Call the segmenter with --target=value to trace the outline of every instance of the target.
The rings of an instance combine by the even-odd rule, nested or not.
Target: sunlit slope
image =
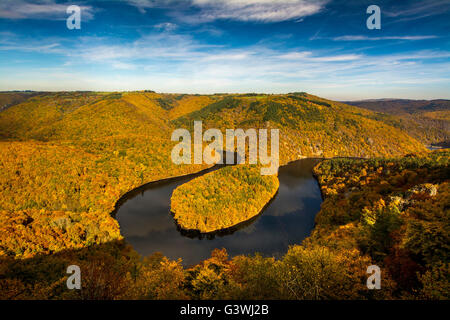
[[[276,175],[261,175],[258,166],[239,165],[235,166],[228,166],[194,179],[176,188],[171,197],[171,210],[177,223],[185,230],[195,230],[205,233],[229,228],[252,218],[259,214],[264,207],[275,195],[279,187],[279,182]]]
[[[118,175],[123,167],[131,165],[144,182],[180,173],[192,172],[195,167],[177,166],[170,161],[170,154],[175,142],[170,141],[170,136],[173,129],[168,120],[167,111],[160,107],[157,100],[161,95],[150,93],[106,93],[97,95],[97,99],[90,103],[84,104],[84,97],[73,94],[74,100],[79,102],[77,107],[67,110],[60,106],[61,101],[54,99],[53,95],[38,100],[15,106],[1,113],[0,118],[0,124],[9,139],[17,138],[21,140],[28,140],[50,142],[54,145],[75,146],[82,152],[87,152],[100,156],[99,163],[110,167],[110,171]],[[118,161],[114,165],[110,161]],[[130,179],[124,177],[120,179]]]
[[[213,96],[188,95],[177,96],[176,102],[173,108],[169,110],[169,115],[170,119],[175,119],[181,117],[185,115],[201,109],[210,104],[214,102],[215,100]]]
[[[21,103],[34,96],[41,94],[42,93],[36,92],[0,92],[0,112],[14,105]]]
[[[199,110],[173,121],[174,125],[192,128],[193,120],[203,120],[205,128],[217,127],[222,129],[229,128],[280,128],[280,157],[282,163],[304,157],[321,157],[345,156],[366,157],[392,155],[400,155],[424,150],[424,146],[404,132],[380,121],[370,119],[371,111],[326,100],[303,93],[284,95],[240,95],[228,96]]]
[[[407,132],[408,134],[426,144],[438,144],[444,146],[449,146],[450,142],[450,100],[418,100],[396,99],[381,99],[379,100],[373,100],[353,101],[348,103],[350,104],[371,110],[376,112],[375,117],[377,120],[382,121],[401,129]]]
[[[197,171],[206,167],[205,165],[176,165],[170,159],[171,151],[176,142],[170,140],[173,129],[192,126],[193,120],[203,120],[206,128],[280,128],[280,140],[281,163],[305,156],[351,156],[398,155],[423,150],[422,145],[399,130],[364,116],[371,111],[332,102],[304,94],[291,95],[212,95],[212,96],[166,95],[152,92],[92,93],[92,92],[59,93],[40,94],[0,112],[1,151],[0,210],[4,210],[3,221],[8,230],[19,230],[23,220],[14,219],[16,211],[19,216],[28,215],[35,222],[25,225],[31,235],[34,232],[41,234],[41,238],[28,237],[19,244],[11,244],[2,251],[21,256],[25,252],[30,256],[39,252],[54,252],[73,246],[108,241],[119,236],[117,225],[107,218],[115,203],[126,192],[147,182]],[[49,229],[56,228],[51,216],[60,217],[67,211],[67,217],[84,222],[77,225],[72,238],[59,241]],[[95,220],[94,215],[108,225],[110,236],[102,237],[101,230],[87,226]],[[94,220],[88,222],[91,213]]]
[[[5,138],[15,138],[26,139],[32,136],[33,132],[64,118],[67,115],[84,105],[93,103],[102,97],[95,93],[71,93],[61,92],[55,93],[44,94],[33,97],[22,103],[12,106],[0,113],[0,137]]]
[[[0,224],[1,230],[9,230],[15,234],[11,243],[0,240],[0,251],[23,257],[45,252],[50,253],[64,249],[110,241],[119,237],[118,225],[110,215],[115,203],[124,193],[147,182],[195,172],[207,166],[200,165],[178,166],[170,162],[170,154],[175,142],[170,141],[171,127],[165,110],[160,107],[151,94],[118,93],[92,94],[95,98],[81,94],[49,94],[12,107],[0,113],[0,128],[4,141],[0,142],[0,169],[2,173],[0,181],[0,209],[4,218]],[[62,219],[72,225],[70,238],[54,236],[60,232],[64,233],[67,223],[58,223]],[[103,229],[92,227],[101,221],[102,226],[109,226]],[[21,236],[21,227],[27,235],[39,234],[39,236]],[[15,216],[34,221],[23,226],[23,219]]]
[[[156,102],[145,94],[130,94],[115,93],[103,95],[90,95],[86,96],[75,94],[71,97],[60,97],[56,95],[51,95],[40,98],[33,98],[25,103],[12,107],[0,114],[0,123],[1,131],[5,137],[40,140],[44,141],[51,140],[62,140],[107,137],[119,134],[158,134],[164,130],[168,130],[166,111],[161,109]]]
[[[101,93],[69,93],[63,92],[46,94],[32,98],[25,102],[9,108],[0,114],[0,137],[7,138],[32,139],[44,141],[107,137],[107,136],[127,134],[170,136],[173,127],[169,124],[170,120],[203,108],[215,101],[214,97],[208,96],[168,94],[159,94],[151,92]]]
[[[315,228],[306,244],[316,244],[343,250],[347,249],[358,250],[363,254],[371,257],[373,263],[388,272],[397,285],[397,291],[404,291],[401,299],[407,299],[417,295],[431,299],[448,299],[448,285],[450,229],[450,212],[448,208],[450,201],[450,152],[445,150],[420,153],[399,158],[345,159],[334,159],[321,162],[314,168],[324,199],[320,210],[315,219]]]
[[[421,144],[401,130],[377,119],[375,112],[331,101],[303,93],[283,95],[215,95],[211,96],[164,94],[148,92],[131,92],[129,93],[72,93],[61,93],[32,98],[24,103],[11,107],[0,114],[0,135],[7,138],[33,139],[44,141],[72,140],[75,144],[80,140],[106,139],[115,136],[136,135],[148,137],[160,137],[169,141],[171,133],[177,127],[192,127],[194,120],[204,120],[204,128],[280,128],[280,150],[282,161],[292,160],[306,156],[352,156],[365,157],[385,155],[398,155],[425,150]]]

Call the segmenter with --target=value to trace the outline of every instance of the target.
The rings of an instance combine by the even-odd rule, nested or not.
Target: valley
[[[448,150],[428,152],[423,143],[408,134],[408,130],[382,118],[376,112],[300,92],[285,94],[223,94],[205,95],[163,94],[147,91],[129,92],[60,92],[42,93],[21,98],[0,112],[0,189],[0,266],[2,273],[2,298],[79,298],[78,293],[64,291],[61,286],[66,276],[63,266],[74,261],[87,270],[84,295],[94,298],[209,299],[213,297],[227,299],[405,298],[446,296],[445,290],[433,286],[440,282],[447,269],[445,251],[434,260],[427,255],[427,247],[445,246],[448,223],[444,208],[448,202]],[[171,140],[172,131],[182,128],[194,134],[194,121],[202,121],[204,129],[217,128],[223,132],[230,128],[279,129],[279,155],[280,169],[278,175],[260,176],[258,165],[235,165],[205,173],[211,164],[176,164],[171,161],[171,152],[177,142]],[[390,270],[385,276],[386,290],[376,293],[364,291],[365,267],[375,262]],[[104,285],[101,293],[97,292],[99,273],[112,284]],[[402,261],[408,261],[410,269],[399,271]],[[324,160],[317,164],[311,158],[336,158],[347,158]],[[314,284],[314,276],[321,274],[323,282]],[[184,176],[181,180],[157,181]],[[200,175],[192,180],[188,176],[196,173]],[[292,268],[303,271],[292,275]],[[321,206],[319,186],[324,199]],[[317,286],[321,289],[312,291],[310,286]],[[181,253],[192,249],[190,256]],[[217,233],[208,238],[204,233]],[[421,234],[431,235],[422,240]]]
[[[428,145],[446,147],[450,146],[450,100],[418,100],[396,99],[373,99],[375,100],[352,101],[347,103],[377,112],[376,116],[379,120],[406,131],[413,137]]]

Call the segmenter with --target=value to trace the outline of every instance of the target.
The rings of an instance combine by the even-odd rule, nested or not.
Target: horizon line
[[[450,100],[450,98],[428,98],[430,99],[422,98],[418,99],[410,98],[393,97],[377,98],[349,99],[338,99],[326,98],[320,95],[309,93],[305,91],[299,91],[279,93],[259,92],[226,92],[204,93],[198,92],[194,93],[176,92],[160,92],[153,90],[149,89],[133,90],[104,90],[106,91],[100,90],[39,90],[25,89],[23,90],[0,90],[0,93],[28,93],[43,93],[74,92],[87,92],[110,93],[142,92],[147,92],[161,94],[195,95],[239,95],[252,94],[275,95],[284,95],[298,93],[302,92],[307,94],[312,95],[325,99],[338,102],[348,102],[371,101],[394,100],[405,100],[418,101],[422,100],[426,101],[441,100]]]

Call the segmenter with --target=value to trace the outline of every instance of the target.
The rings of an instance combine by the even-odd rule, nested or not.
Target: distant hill
[[[369,110],[324,99],[304,93],[296,93],[280,95],[249,94],[188,95],[141,92],[54,92],[35,95],[0,112],[0,235],[13,234],[0,248],[0,254],[22,258],[119,240],[121,236],[118,223],[110,214],[119,198],[127,192],[148,182],[200,171],[209,165],[176,165],[171,160],[171,150],[178,143],[170,140],[173,130],[184,127],[190,129],[194,120],[202,120],[204,131],[208,128],[276,128],[280,130],[280,164],[305,157],[353,156],[357,157],[396,156],[425,151],[424,145],[400,129],[378,119],[378,114]],[[22,238],[23,228],[27,228],[26,238]]]
[[[450,100],[439,99],[435,100],[421,100],[399,99],[367,99],[369,100],[351,101],[346,101],[345,103],[358,106],[375,111],[398,115],[407,113],[410,114],[419,114],[428,112],[433,111],[450,111]]]
[[[367,110],[328,100],[304,93],[294,93],[281,95],[248,94],[234,95],[224,95],[216,97],[217,101],[201,109],[171,121],[176,126],[191,127],[194,120],[203,120],[205,127],[230,128],[280,128],[280,158],[281,163],[294,160],[304,156],[309,157],[323,157],[346,156],[369,157],[378,155],[401,154],[417,151],[423,147],[403,131],[377,119],[376,113]]]
[[[280,140],[281,163],[297,159],[304,156],[311,157],[356,156],[361,157],[399,155],[422,150],[420,144],[400,130],[374,112],[310,95],[303,92],[282,95],[250,94],[226,94],[204,95],[162,94],[151,92],[59,92],[36,95],[0,113],[0,137],[11,139],[47,141],[70,141],[76,145],[91,145],[110,143],[120,137],[129,140],[134,136],[149,138],[158,137],[165,140],[170,144],[170,135],[175,128],[192,126],[194,120],[203,120],[205,129],[211,127],[224,129],[231,128],[277,128],[281,130]]]
[[[146,182],[194,172],[206,167],[206,165],[175,165],[171,160],[171,151],[176,142],[171,141],[171,133],[178,128],[192,128],[193,120],[203,120],[203,129],[216,128],[223,130],[230,128],[278,128],[280,132],[280,164],[306,157],[321,157],[352,156],[356,157],[397,156],[426,150],[424,146],[401,130],[377,119],[377,113],[303,93],[279,95],[250,94],[186,95],[145,92],[57,92],[39,94],[0,112],[0,140],[3,152],[0,167],[2,174],[0,188],[4,183],[0,208],[11,210],[34,208],[53,210],[89,211],[94,209],[110,212],[120,195]],[[41,183],[44,176],[47,182]]]
[[[240,279],[244,285],[251,279],[266,279],[277,288],[286,282],[285,271],[297,266],[297,261],[307,261],[302,265],[312,265],[305,274],[317,274],[327,270],[325,287],[331,292],[343,286],[349,288],[366,280],[365,268],[373,263],[358,251],[368,243],[374,253],[389,253],[392,246],[377,248],[377,243],[386,244],[391,230],[409,232],[402,238],[392,233],[397,239],[409,239],[409,235],[422,238],[412,252],[419,258],[422,252],[436,256],[435,251],[446,241],[444,228],[437,203],[445,204],[446,185],[438,186],[438,200],[430,199],[422,211],[412,211],[409,221],[395,210],[382,210],[390,197],[406,191],[401,185],[406,184],[412,190],[413,184],[425,182],[436,183],[445,167],[447,152],[430,161],[416,160],[408,167],[403,166],[405,161],[371,159],[342,161],[328,161],[318,174],[323,194],[327,197],[324,208],[331,219],[336,218],[335,226],[329,223],[319,214],[319,232],[313,233],[318,247],[292,247],[285,258],[276,261],[272,258],[238,258],[241,264],[252,267],[246,275],[238,269],[226,267],[226,255],[214,253],[211,261],[186,271],[178,264],[156,256],[142,259],[123,243],[118,222],[111,213],[121,196],[133,189],[151,181],[198,172],[208,165],[176,165],[171,160],[171,151],[176,142],[171,141],[171,133],[178,128],[192,128],[194,120],[203,120],[203,130],[210,128],[276,128],[280,130],[280,164],[304,157],[324,157],[347,156],[358,157],[397,156],[415,153],[429,154],[423,144],[406,133],[394,116],[302,93],[276,95],[248,94],[184,95],[142,92],[65,92],[43,93],[31,96],[6,96],[9,107],[0,112],[0,256],[7,274],[0,278],[0,297],[72,298],[60,286],[65,283],[65,269],[68,264],[81,262],[93,279],[105,273],[118,292],[132,283],[130,293],[149,296],[146,288],[167,287],[159,280],[166,277],[176,292],[185,284],[210,275],[212,263]],[[235,181],[227,180],[224,188],[214,204],[235,200],[246,205],[251,214],[270,198],[277,187],[277,177],[271,175],[265,179],[248,171],[227,167],[215,172],[213,177],[230,172],[237,177]],[[412,221],[408,228],[390,229],[391,212],[406,222]],[[266,189],[272,193],[267,198],[258,187],[269,179],[276,184]],[[200,180],[198,194],[207,186],[211,191],[216,185],[206,178]],[[275,282],[255,270],[263,270],[267,274],[281,276],[282,282]],[[133,275],[138,271],[145,276],[138,279],[153,279],[157,282],[137,282]],[[371,298],[375,296],[358,296],[355,292],[367,292],[358,288],[344,297]],[[231,283],[232,294],[242,285],[236,280],[220,282]],[[333,253],[332,248],[337,241],[348,249]],[[151,268],[143,269],[135,261],[146,261]],[[422,212],[425,218],[415,224],[415,215]],[[329,274],[339,276],[330,288]],[[373,217],[377,220],[373,226],[362,223]],[[431,282],[441,269],[433,269]],[[91,280],[92,288],[98,289],[98,281]],[[274,298],[289,299],[290,295],[274,296]],[[96,265],[104,266],[108,272],[103,272]],[[223,278],[214,273],[212,280]],[[240,297],[254,297],[246,292]],[[437,217],[433,220],[428,216],[430,212]],[[319,247],[326,242],[330,248]],[[298,279],[290,277],[289,284]],[[110,265],[116,272],[109,273]],[[355,270],[363,271],[361,277]],[[331,263],[323,267],[323,261]]]
[[[27,91],[17,91],[12,92],[0,92],[0,112],[12,106],[23,102],[30,98],[39,94],[41,94],[39,92]]]
[[[393,116],[389,117],[382,115],[378,116],[379,120],[383,121],[408,132],[412,136],[426,144],[438,145],[446,147],[450,147],[450,100],[439,99],[435,100],[419,100],[397,99],[370,99],[372,100],[348,101],[344,103],[368,109],[380,113]]]

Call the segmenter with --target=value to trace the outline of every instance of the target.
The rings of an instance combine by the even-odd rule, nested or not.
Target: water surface
[[[242,254],[252,254],[258,252],[266,256],[272,256],[279,257],[286,253],[289,245],[298,244],[309,235],[314,226],[314,219],[322,201],[319,186],[312,174],[312,168],[321,160],[313,159],[303,159],[291,163],[279,169],[279,176],[280,186],[277,195],[266,207],[261,214],[250,221],[226,232],[205,236],[194,234],[187,234],[178,229],[169,208],[171,194],[176,187],[194,178],[196,175],[172,179],[162,182],[152,183],[138,189],[126,196],[116,211],[116,218],[120,225],[121,233],[137,252],[144,256],[159,252],[172,259],[182,258],[184,265],[192,265],[210,257],[211,251],[215,248],[226,248],[230,256]]]

